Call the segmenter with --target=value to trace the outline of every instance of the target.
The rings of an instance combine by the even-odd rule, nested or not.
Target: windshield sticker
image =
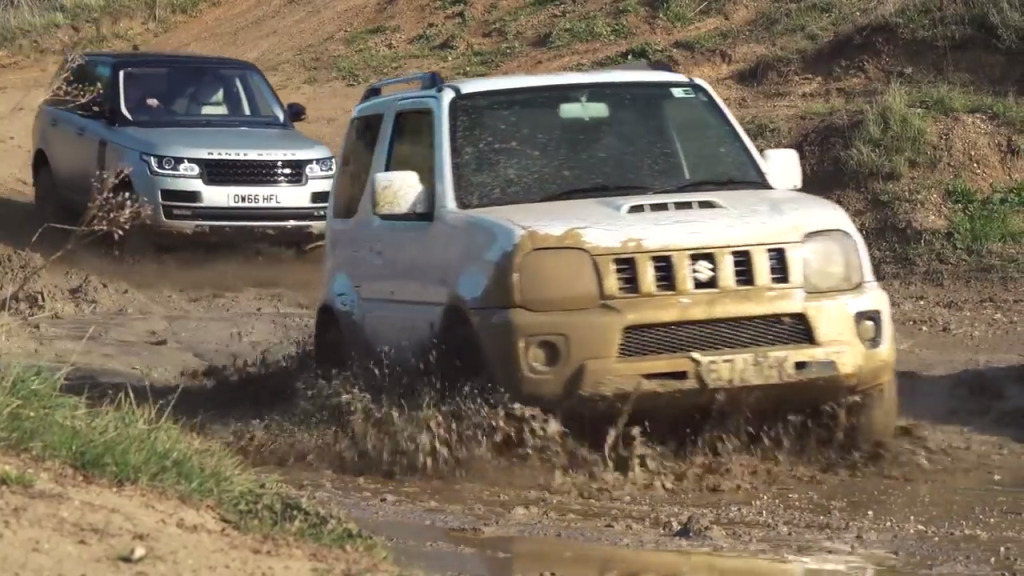
[[[670,90],[673,96],[677,98],[691,98],[696,96],[695,92],[692,88],[682,87],[671,87]]]

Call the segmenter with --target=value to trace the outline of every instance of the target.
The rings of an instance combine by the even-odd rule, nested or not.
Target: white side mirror
[[[392,217],[405,217],[426,215],[432,213],[432,199],[421,181],[418,173],[414,171],[392,171],[379,173],[373,175],[373,210],[376,215],[383,218]]]
[[[770,149],[762,151],[762,157],[766,165],[768,179],[773,188],[783,190],[798,190],[802,188],[803,182],[802,166],[799,154],[795,149]]]

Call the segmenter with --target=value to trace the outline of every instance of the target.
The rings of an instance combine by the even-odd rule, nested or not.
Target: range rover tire
[[[75,212],[67,207],[61,199],[57,189],[56,182],[49,165],[44,162],[35,169],[33,176],[34,200],[34,206],[38,219],[45,224],[54,224],[70,226],[78,223]]]
[[[862,394],[859,401],[850,407],[851,412],[848,416],[848,423],[852,440],[860,447],[868,447],[890,441],[894,436],[897,423],[899,408],[897,379],[893,377],[882,384]]]

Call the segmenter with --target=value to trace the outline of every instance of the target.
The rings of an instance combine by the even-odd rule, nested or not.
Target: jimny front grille
[[[781,287],[791,285],[793,280],[789,262],[789,254],[786,247],[739,248],[659,254],[637,254],[608,257],[610,264],[605,266],[605,274],[611,274],[611,282],[605,284],[607,296],[611,298],[750,288],[761,286]]]
[[[779,347],[799,345],[813,345],[815,341],[812,330],[806,317],[801,314],[787,314],[740,318],[631,326],[623,331],[618,352],[619,358],[633,358],[651,356],[715,352],[767,347]]]

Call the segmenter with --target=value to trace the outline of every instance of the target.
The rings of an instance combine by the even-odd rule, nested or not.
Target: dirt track
[[[547,541],[504,537],[559,537],[631,548],[708,549],[778,555],[854,557],[915,572],[1000,574],[1024,570],[1024,342],[1021,334],[1022,296],[998,286],[928,288],[892,282],[899,329],[903,421],[900,440],[886,453],[857,458],[813,451],[779,450],[773,460],[741,449],[732,454],[675,453],[655,445],[639,475],[625,478],[602,467],[600,456],[567,438],[536,433],[533,447],[502,455],[468,446],[475,432],[492,433],[495,424],[471,407],[446,414],[464,427],[457,436],[437,436],[452,452],[427,458],[408,441],[428,429],[429,414],[414,407],[401,413],[407,429],[381,428],[341,443],[335,435],[304,430],[267,440],[250,419],[307,410],[324,387],[297,369],[192,390],[182,395],[182,411],[207,412],[213,434],[234,430],[233,440],[262,464],[289,465],[284,472],[328,504],[343,508],[372,528],[396,538],[399,558],[440,571],[497,574],[553,572],[595,574],[597,569],[553,555]],[[57,312],[57,316],[26,320],[4,332],[6,349],[21,357],[84,365],[82,380],[94,387],[129,380],[159,394],[185,373],[265,355],[271,360],[291,353],[294,339],[309,336],[319,276],[318,259],[252,251],[168,257],[161,261],[127,264],[89,251],[68,256],[35,283],[21,306],[25,316]],[[49,71],[35,74],[16,72],[2,76],[0,106],[8,127],[0,141],[0,247],[4,275],[31,261],[22,250],[34,231],[27,225],[29,136],[34,105]],[[360,472],[395,472],[380,459],[382,445],[409,462],[397,480]],[[630,556],[607,564],[666,566],[656,557]],[[383,407],[361,408],[362,422],[382,426]],[[335,146],[322,123],[311,130]],[[309,455],[308,463],[289,463],[287,456]]]

